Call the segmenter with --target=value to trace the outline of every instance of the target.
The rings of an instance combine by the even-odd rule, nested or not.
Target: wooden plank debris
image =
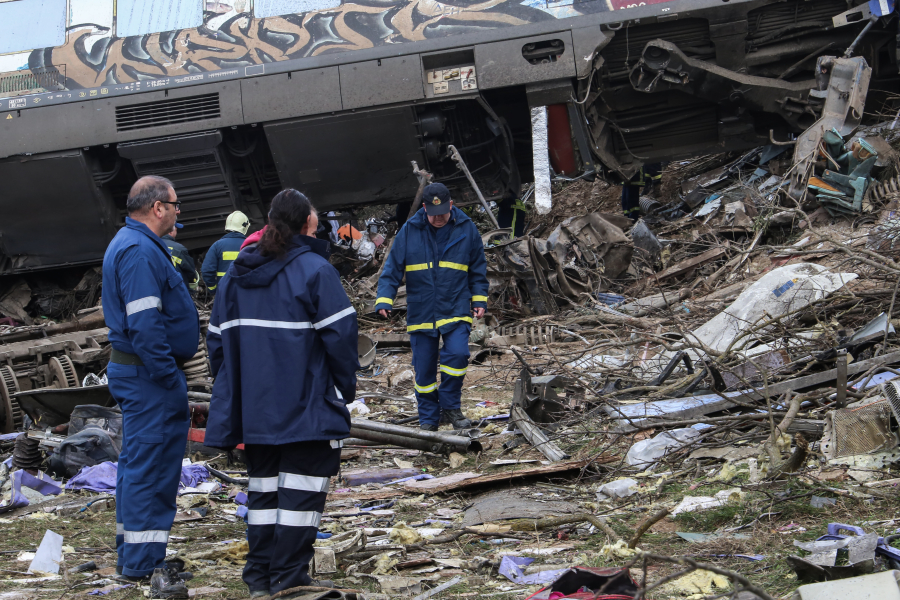
[[[403,485],[403,489],[409,492],[431,494],[451,492],[466,488],[497,482],[505,482],[528,477],[548,475],[584,468],[588,464],[592,462],[600,464],[621,460],[619,456],[604,456],[589,459],[563,462],[534,468],[530,468],[487,475],[481,475],[474,473],[462,473],[434,479],[410,482]]]

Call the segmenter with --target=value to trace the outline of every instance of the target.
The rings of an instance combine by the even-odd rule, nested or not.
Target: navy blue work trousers
[[[410,334],[413,367],[415,372],[415,387],[420,424],[439,425],[442,411],[461,409],[461,391],[470,356],[468,343],[471,325],[461,322],[452,330],[437,336],[414,332]],[[440,358],[441,383],[437,384],[438,358]],[[443,347],[439,349],[439,344],[443,337]]]
[[[139,577],[151,574],[155,568],[164,567],[168,539],[176,512],[176,501],[190,420],[186,381],[182,371],[180,384],[173,389],[166,389],[151,378],[146,367],[109,363],[107,370],[110,392],[121,408],[123,415],[123,442],[117,468],[116,508],[118,565],[125,575]]]
[[[340,472],[340,441],[309,441],[277,445],[246,444],[245,449],[249,480],[248,542],[250,546],[242,578],[252,592],[263,590],[273,594],[292,587],[310,585],[309,564],[314,554],[313,548],[329,488],[329,478]]]

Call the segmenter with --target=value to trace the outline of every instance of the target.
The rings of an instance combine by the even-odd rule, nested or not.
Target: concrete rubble
[[[620,216],[619,188],[597,180],[554,180],[550,213],[530,212],[523,237],[495,227],[480,204],[467,208],[483,232],[490,284],[489,313],[472,327],[462,409],[476,424],[469,430],[419,431],[402,287],[389,322],[373,312],[377,279],[398,227],[381,207],[341,231],[332,259],[358,312],[361,366],[351,437],[345,441],[341,476],[332,481],[313,564],[317,577],[334,580],[339,590],[296,589],[280,598],[583,598],[617,594],[616,598],[899,598],[900,484],[900,341],[897,337],[900,210],[900,133],[889,120],[849,131],[824,130],[801,197],[796,197],[795,154],[781,142],[740,154],[707,156],[669,163],[654,197],[642,197],[643,216],[636,224]],[[115,466],[121,444],[121,418],[106,386],[104,370],[109,354],[96,269],[87,269],[71,291],[24,279],[4,282],[0,295],[0,462],[0,593],[4,599],[99,595],[135,598],[142,590],[114,583]],[[192,427],[169,552],[194,573],[193,597],[240,598],[248,596],[240,578],[246,547],[247,478],[241,449],[226,454],[202,446],[211,382],[204,345],[187,365]],[[98,449],[88,462],[71,470],[66,453],[85,437]],[[196,299],[205,326],[211,301],[202,292]]]

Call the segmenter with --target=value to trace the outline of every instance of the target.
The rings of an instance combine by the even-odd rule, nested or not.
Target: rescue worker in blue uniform
[[[345,405],[355,399],[358,362],[356,313],[342,286],[338,272],[329,262],[330,241],[315,239],[318,217],[307,197],[291,188],[273,197],[266,228],[259,242],[242,250],[220,285],[206,337],[214,382],[204,445],[228,449],[244,443],[249,478],[248,555],[242,578],[255,598],[295,587],[313,585],[332,586],[330,581],[313,582],[308,571],[331,477],[339,471],[342,440],[350,434],[350,415]]]
[[[112,349],[107,371],[110,391],[123,412],[123,443],[118,464],[116,499],[118,567],[123,578],[132,581],[150,578],[151,598],[188,598],[187,590],[174,571],[165,567],[166,546],[176,510],[176,499],[190,419],[185,373],[179,368],[197,352],[199,341],[199,317],[181,274],[175,268],[161,237],[174,228],[180,205],[171,183],[163,177],[144,176],[134,184],[128,196],[126,225],[113,238],[104,256],[102,301]]]
[[[175,240],[178,230],[184,227],[181,223],[176,223],[172,230],[161,238],[169,250],[174,265],[181,274],[186,284],[191,292],[197,291],[199,276],[195,269],[195,264],[186,247]]]
[[[215,295],[219,282],[239,253],[250,225],[249,219],[242,211],[235,211],[230,214],[226,220],[225,229],[227,233],[213,244],[207,252],[202,263],[201,273],[208,290]]]
[[[448,188],[439,182],[424,187],[423,206],[398,232],[379,281],[375,309],[387,319],[401,281],[406,276],[407,304],[407,330],[410,334],[420,429],[436,432],[442,419],[449,421],[456,430],[472,426],[461,410],[461,390],[469,359],[468,340],[474,318],[482,318],[486,309],[488,289],[485,254],[481,238],[474,222],[453,205]],[[438,387],[437,378],[439,354],[440,360],[441,382]],[[439,351],[439,343],[442,338],[443,346]]]
[[[638,173],[628,182],[623,185],[621,201],[624,216],[636,221],[640,218],[641,212],[639,201],[641,195],[648,195],[652,190],[654,185],[660,182],[662,175],[662,163],[644,164]]]

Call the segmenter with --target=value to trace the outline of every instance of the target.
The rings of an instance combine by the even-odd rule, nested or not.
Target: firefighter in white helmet
[[[227,216],[225,228],[226,234],[212,245],[205,256],[202,266],[202,277],[209,291],[214,295],[220,280],[225,274],[240,251],[250,225],[249,219],[242,211],[236,211]]]

